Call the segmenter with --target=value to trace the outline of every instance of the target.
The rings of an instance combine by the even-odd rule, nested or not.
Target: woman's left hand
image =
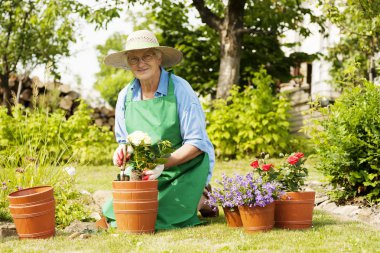
[[[147,180],[154,180],[158,178],[162,173],[164,169],[164,164],[159,164],[161,165],[157,165],[153,170],[148,170],[144,172],[144,175],[148,176]]]

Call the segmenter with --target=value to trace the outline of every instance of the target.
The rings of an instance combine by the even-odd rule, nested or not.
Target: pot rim
[[[14,199],[25,198],[27,196],[33,196],[53,190],[53,187],[51,186],[46,185],[44,186],[37,186],[23,189],[13,192],[8,195],[9,198]],[[33,189],[37,189],[38,188],[48,188],[44,191],[38,192],[26,195],[13,196],[16,194],[25,191]]]

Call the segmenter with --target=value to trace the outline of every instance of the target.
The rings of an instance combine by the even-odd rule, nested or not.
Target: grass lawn
[[[228,228],[224,220],[223,214],[218,218],[205,220],[209,223],[204,226],[159,232],[153,235],[131,235],[112,231],[95,233],[87,240],[76,239],[71,240],[60,231],[54,239],[42,240],[28,240],[20,241],[13,237],[5,239],[0,245],[0,252],[139,252],[243,252],[247,251],[270,252],[380,252],[380,236],[378,231],[360,223],[341,221],[322,212],[314,211],[314,228],[303,231],[291,231],[276,229],[265,233],[247,234],[241,229]],[[111,190],[111,182],[115,177],[118,169],[111,166],[93,167],[88,166],[78,168],[77,180],[79,189],[85,189],[91,192],[99,189],[104,190]],[[250,170],[249,160],[239,161],[217,162],[213,180],[220,178],[222,174],[244,173]],[[310,180],[324,181],[323,176],[317,171],[313,169],[313,160],[308,163],[310,170]]]

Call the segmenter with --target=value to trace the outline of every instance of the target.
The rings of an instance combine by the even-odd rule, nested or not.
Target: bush
[[[215,146],[217,156],[224,158],[238,158],[238,159],[265,151],[271,154],[278,154],[282,152],[289,151],[290,141],[288,114],[289,104],[286,98],[281,95],[273,95],[271,87],[273,82],[271,76],[270,77],[263,68],[259,72],[255,73],[252,82],[256,85],[257,89],[247,86],[241,93],[235,85],[230,92],[230,96],[225,100],[219,99],[206,106],[208,124],[207,131],[210,137],[211,141]]]
[[[325,120],[319,121],[314,120],[314,125],[311,132],[312,140],[316,146],[316,150],[320,157],[320,162],[318,167],[329,177],[331,182],[336,189],[334,196],[342,200],[358,196],[365,196],[366,200],[380,202],[380,92],[380,88],[371,83],[365,81],[364,86],[355,88],[346,92],[332,105],[327,108],[314,108],[323,114]]]
[[[7,108],[0,108],[0,180],[2,188],[0,194],[0,219],[10,220],[7,195],[17,189],[43,185],[53,186],[57,203],[56,210],[56,225],[63,227],[69,225],[71,221],[87,219],[88,214],[83,205],[84,198],[75,188],[74,181],[62,168],[72,163],[81,164],[99,164],[110,163],[112,152],[116,147],[113,135],[108,129],[102,129],[93,124],[90,116],[92,112],[85,103],[81,102],[74,115],[67,119],[62,111],[55,111],[51,113],[44,109],[31,110],[22,108],[19,104],[12,109],[12,116],[7,115]]]
[[[0,161],[0,167],[5,164],[11,165],[15,167],[20,166],[24,157],[32,157],[39,160],[39,165],[54,165],[65,164],[69,162],[77,162],[81,164],[89,163],[92,164],[101,164],[110,163],[112,151],[116,148],[116,146],[112,132],[105,128],[100,128],[92,124],[91,111],[85,103],[81,102],[74,115],[66,119],[64,112],[58,110],[51,113],[43,109],[32,110],[23,108],[19,105],[15,106],[12,111],[12,116],[8,116],[6,108],[0,108],[0,154],[7,159]]]

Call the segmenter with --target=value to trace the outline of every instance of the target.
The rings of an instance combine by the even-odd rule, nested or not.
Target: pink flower
[[[265,171],[269,171],[273,166],[273,164],[265,164],[262,166],[262,170]]]
[[[299,159],[297,156],[290,156],[287,161],[288,161],[288,163],[293,165],[297,163]]]
[[[259,168],[259,164],[258,160],[253,161],[250,165],[252,167],[256,169]]]
[[[300,158],[304,157],[304,154],[302,152],[298,152],[294,154],[295,157]]]

